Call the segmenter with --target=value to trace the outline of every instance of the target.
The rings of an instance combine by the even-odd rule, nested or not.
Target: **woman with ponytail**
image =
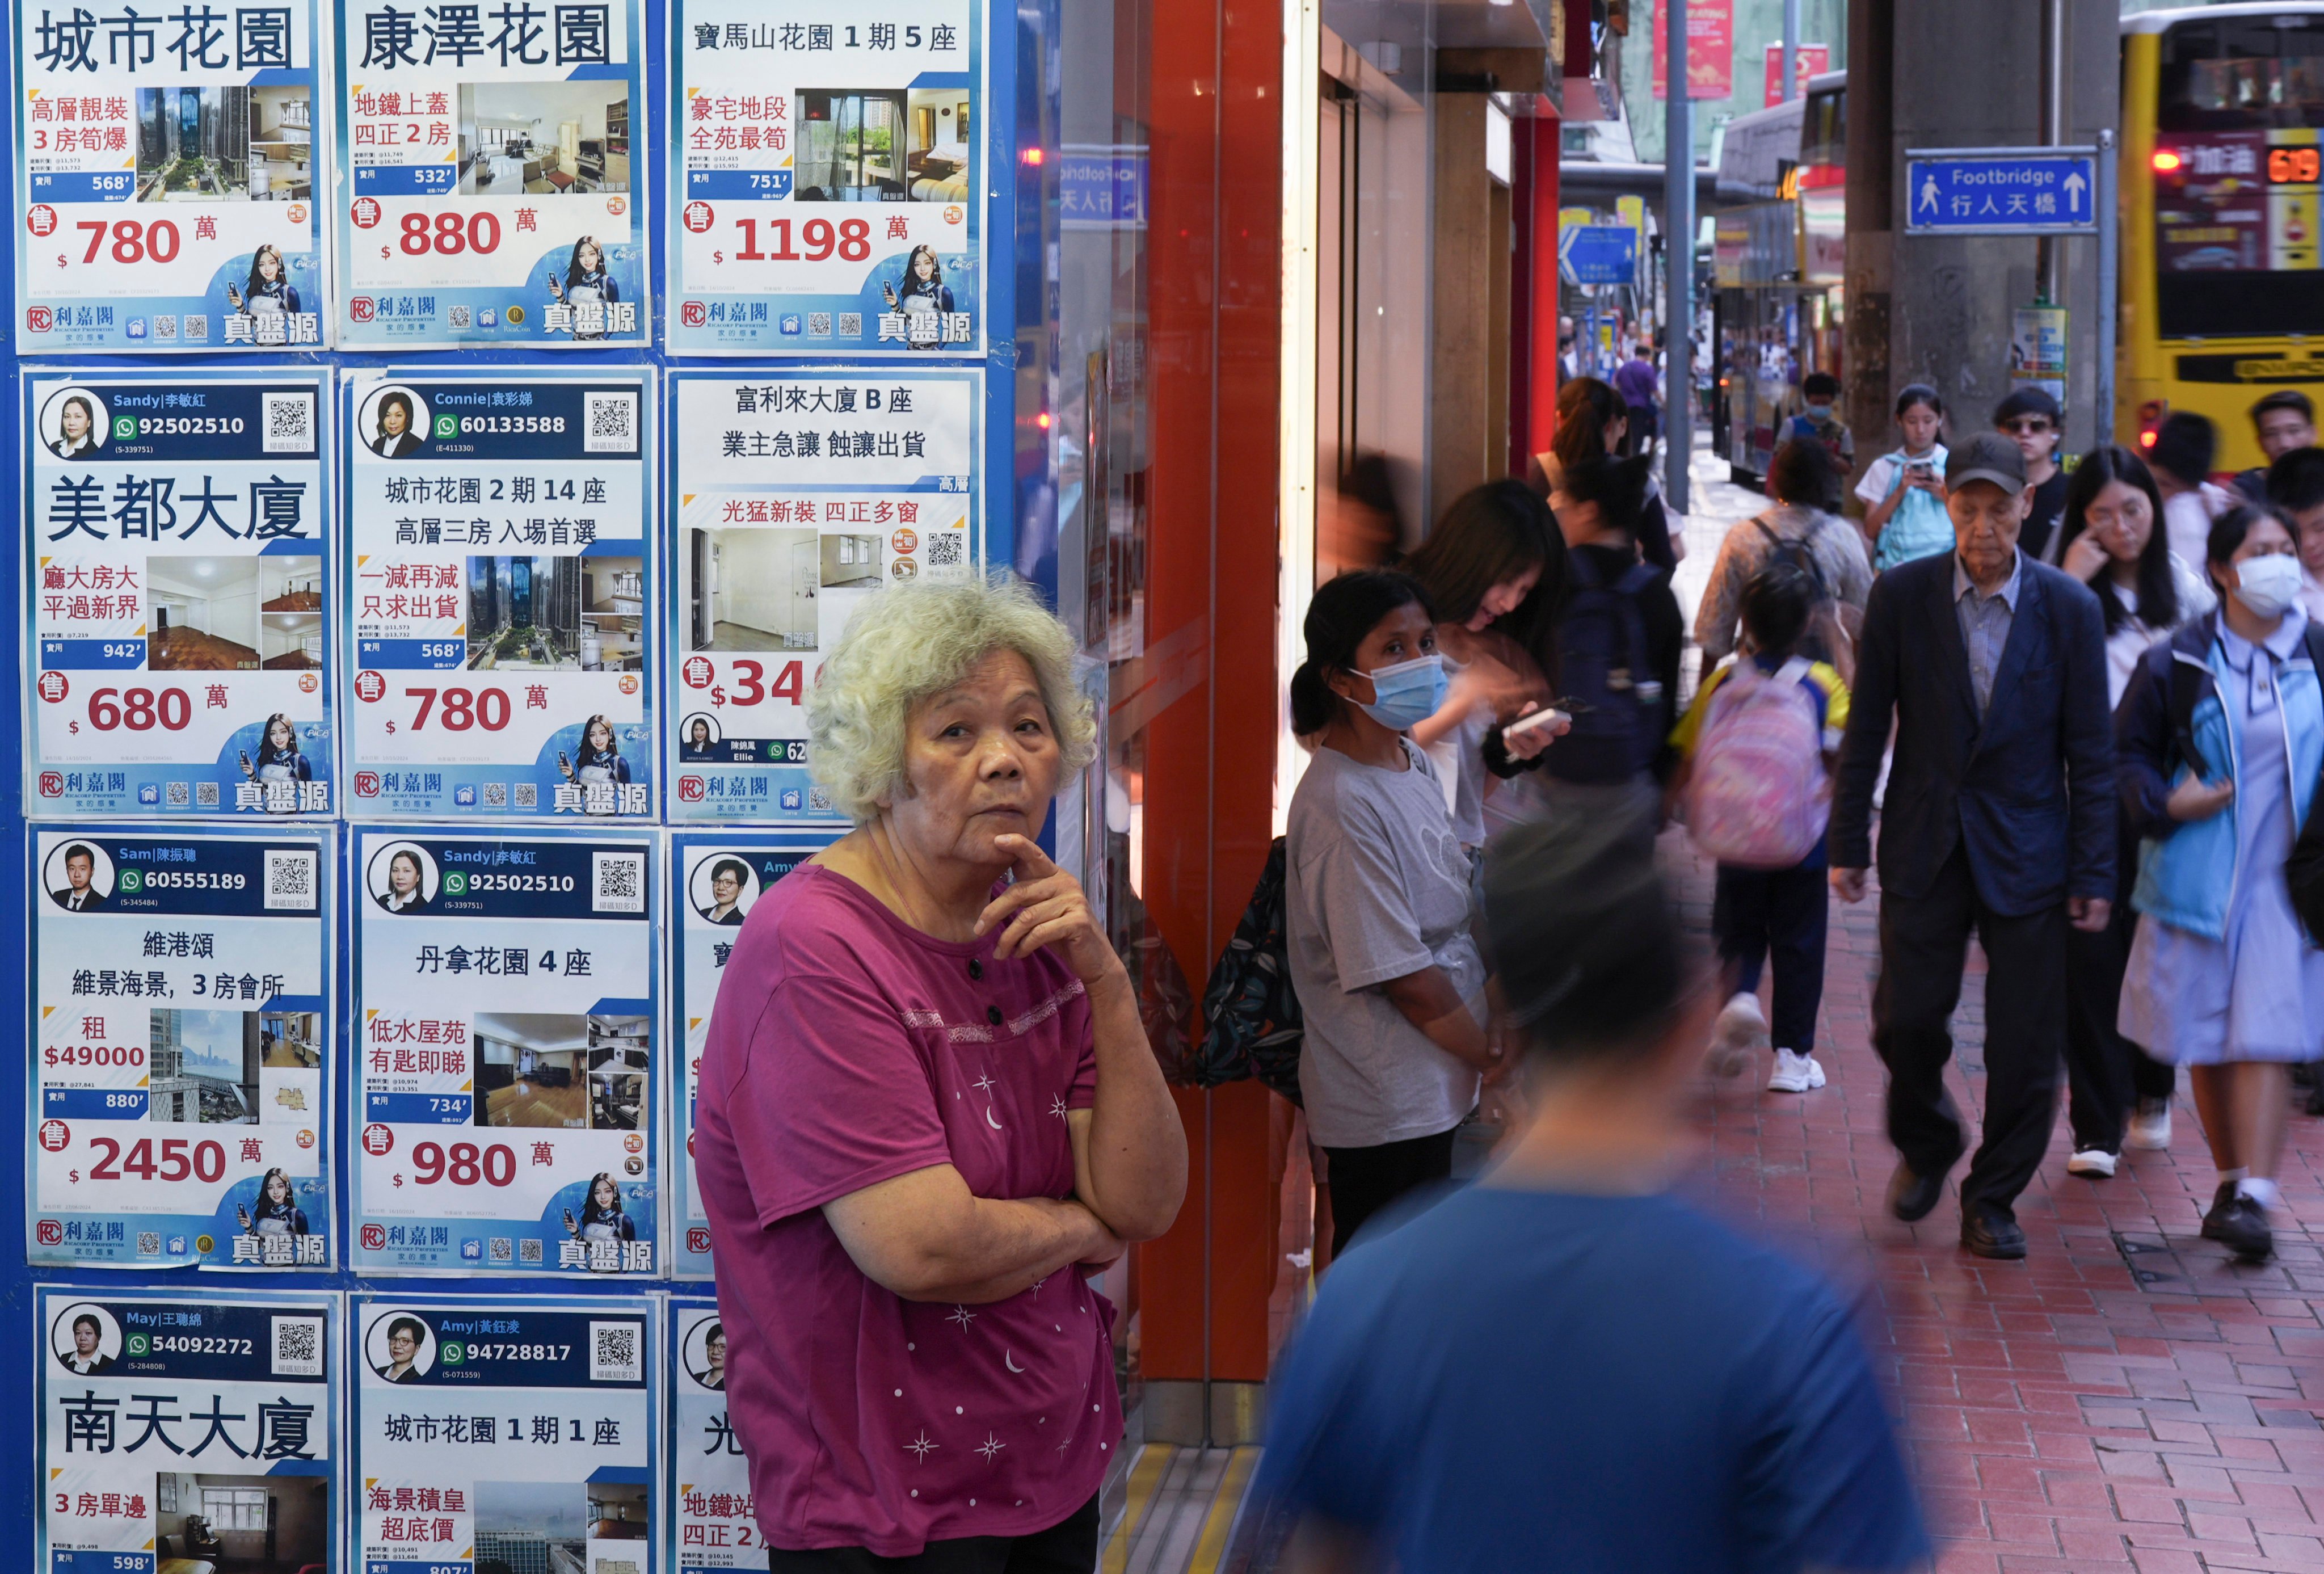
[[[1449,1177],[1454,1131],[1476,1102],[1480,1075],[1497,1063],[1484,1036],[1484,965],[1471,930],[1470,866],[1453,831],[1434,764],[1403,734],[1443,707],[1447,684],[1436,647],[1435,620],[1419,583],[1400,573],[1379,571],[1345,574],[1319,588],[1305,618],[1306,657],[1290,680],[1292,725],[1314,752],[1291,802],[1286,834],[1286,912],[1291,978],[1305,1018],[1299,1083],[1312,1137],[1327,1153],[1334,1259],[1371,1214],[1411,1188]]]

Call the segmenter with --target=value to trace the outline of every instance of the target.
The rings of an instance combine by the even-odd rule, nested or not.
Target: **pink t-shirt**
[[[768,1543],[789,1550],[858,1545],[890,1558],[918,1554],[928,1540],[1037,1533],[1065,1519],[1097,1490],[1121,1435],[1107,1302],[1069,1269],[1007,1301],[976,1307],[905,1302],[863,1275],[820,1211],[828,1201],[899,1175],[949,1162],[983,1199],[1066,1198],[1075,1184],[1066,1113],[1092,1104],[1095,1084],[1092,1017],[1082,984],[1050,953],[996,962],[991,934],[973,944],[941,942],[908,926],[860,886],[816,864],[801,864],[754,905],[724,973],[702,1061],[695,1161],[713,1234],[719,1307],[729,1337],[728,1412],[749,1459],[758,1522]]]

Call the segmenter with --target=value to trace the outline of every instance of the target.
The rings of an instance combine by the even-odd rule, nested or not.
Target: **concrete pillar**
[[[1904,235],[1901,184],[1890,179],[1881,220],[1892,233],[1886,396],[1906,382],[1929,382],[1945,397],[1956,437],[1987,428],[1992,407],[2010,390],[2009,354],[2014,309],[2033,304],[2037,291],[2035,241],[1999,237],[1935,238]],[[1889,13],[1890,128],[1890,168],[1900,172],[1909,148],[2030,145],[2041,142],[2041,7],[2015,0],[1955,0],[1891,6],[1877,0],[1855,0],[1850,11]],[[2117,120],[2117,14],[2112,7],[2084,4],[2067,6],[2069,85],[2064,133],[2069,143],[2086,144]],[[2068,446],[2087,448],[2093,429],[2096,244],[2079,238],[2065,244],[2064,303],[2069,308]],[[1855,159],[1858,113],[1870,97],[1857,90],[1857,75],[1875,56],[1851,48],[1850,106],[1850,230],[1858,224]],[[1894,446],[1893,428],[1882,431],[1875,454]],[[1856,267],[1856,235],[1850,235],[1851,287]],[[1869,432],[1858,428],[1859,453]]]
[[[1895,210],[1891,87],[1893,0],[1848,0],[1849,86],[1846,153],[1845,336],[1842,414],[1853,434],[1859,464],[1887,450],[1894,441],[1890,415],[1893,389],[1889,352]]]
[[[1485,144],[1486,97],[1480,92],[1439,92],[1434,97],[1432,281],[1427,524],[1433,524],[1454,499],[1501,470],[1505,457],[1506,428],[1494,441],[1489,380],[1490,286],[1489,272],[1494,252]],[[1506,228],[1499,245],[1500,265],[1507,270]]]

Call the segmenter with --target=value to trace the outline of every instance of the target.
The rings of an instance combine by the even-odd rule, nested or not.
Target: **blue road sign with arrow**
[[[2096,233],[2098,201],[2096,153],[2078,149],[2006,148],[1907,153],[1907,232],[1923,234],[2040,235]]]
[[[1576,284],[1628,284],[1636,281],[1637,230],[1627,226],[1581,226],[1565,228],[1560,235],[1560,258]]]

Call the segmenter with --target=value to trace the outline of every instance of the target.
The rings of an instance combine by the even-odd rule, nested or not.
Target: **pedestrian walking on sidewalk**
[[[1717,1044],[1730,1060],[1771,1036],[1757,995],[1763,964],[1774,960],[1771,1091],[1804,1092],[1825,1085],[1825,1072],[1813,1057],[1816,1019],[1823,986],[1829,901],[1826,848],[1831,768],[1847,723],[1849,694],[1833,667],[1799,653],[1815,603],[1815,586],[1800,569],[1779,562],[1759,571],[1743,591],[1741,612],[1748,649],[1707,678],[1672,741],[1683,758],[1674,787],[1697,844],[1717,860],[1712,925],[1721,962],[1731,972],[1730,995],[1717,1025]]]
[[[2118,1018],[2122,1034],[2156,1057],[2186,1067],[2220,1182],[2201,1231],[2248,1259],[2273,1251],[2268,1215],[2281,1206],[2276,1180],[2288,1113],[2291,1065],[2311,1058],[2324,1037],[2324,953],[2309,943],[2292,907],[2283,868],[2311,806],[2324,758],[2324,630],[2312,625],[2298,599],[2301,579],[2290,523],[2270,504],[2234,508],[2211,528],[2208,569],[2223,599],[2218,609],[2148,652],[2134,677],[2115,725],[2126,807],[2144,842],[2134,902],[2140,914]]]
[[[1567,472],[1601,458],[1624,456],[1630,418],[1621,397],[1610,384],[1593,377],[1578,377],[1563,382],[1558,391],[1554,444],[1549,452],[1535,456],[1527,483],[1550,502],[1552,509],[1562,517],[1572,497],[1564,483]],[[1672,569],[1685,553],[1683,530],[1674,531],[1647,466],[1648,488],[1634,531],[1638,556],[1659,567]]]
[[[2024,458],[2033,497],[2019,544],[2027,556],[2040,561],[2057,565],[2061,544],[2055,538],[2069,481],[2057,458],[2063,434],[2061,408],[2047,391],[2035,384],[2023,384],[2003,399],[1992,413],[1995,429],[2016,443]]]
[[[2009,438],[1980,432],[1954,454],[1945,502],[1955,549],[1890,570],[1876,582],[1868,608],[1831,824],[1831,885],[1851,904],[1866,895],[1873,790],[1894,724],[1895,746],[1879,841],[1881,972],[1874,1000],[1874,1044],[1888,1071],[1887,1129],[1902,1157],[1887,1194],[1895,1216],[1912,1222],[1931,1212],[1967,1142],[1960,1115],[1942,1082],[1970,934],[1978,935],[1987,959],[1984,1133],[1960,1192],[1962,1244],[1980,1256],[2022,1258],[2026,1249],[2013,1202],[2037,1170],[2050,1135],[2065,1036],[2066,934],[2104,930],[2114,887],[2116,820],[2102,613],[2093,593],[2066,574],[2024,557],[2016,542],[2030,500],[2022,456]]]
[[[1947,553],[1952,546],[1952,533],[1943,502],[1949,451],[1939,439],[1945,413],[1941,398],[1932,386],[1914,382],[1900,391],[1895,408],[1903,446],[1870,463],[1854,492],[1867,506],[1864,525],[1876,571],[1884,571],[1923,557]]]
[[[1290,971],[1305,1022],[1298,1079],[1310,1134],[1327,1154],[1334,1260],[1375,1211],[1413,1188],[1449,1178],[1454,1130],[1477,1103],[1480,1073],[1497,1065],[1485,1036],[1484,967],[1471,930],[1471,866],[1455,836],[1434,763],[1404,732],[1442,708],[1447,686],[1435,645],[1434,620],[1419,584],[1401,573],[1377,571],[1343,575],[1317,589],[1305,618],[1306,657],[1289,682],[1293,731],[1314,747],[1289,807],[1286,833],[1286,907]]]
[[[1811,1272],[1739,1237],[1668,1192],[1692,1145],[1688,1093],[1712,1000],[1651,859],[1633,831],[1602,815],[1555,811],[1493,842],[1485,869],[1485,920],[1528,1115],[1488,1176],[1421,1210],[1383,1220],[1325,1281],[1270,1394],[1270,1427],[1253,1493],[1298,1521],[1281,1567],[1288,1574],[1470,1574],[1554,1568],[1563,1574],[1702,1574],[1709,1569],[1871,1573],[1926,1568],[1930,1547],[1871,1366],[1840,1299]]]
[[[1706,669],[1736,650],[1739,606],[1745,584],[1770,561],[1788,561],[1802,568],[1815,583],[1819,602],[1813,622],[1835,622],[1816,643],[1818,658],[1830,660],[1840,654],[1829,646],[1844,640],[1851,649],[1873,578],[1859,530],[1835,514],[1839,479],[1821,442],[1794,440],[1777,449],[1770,465],[1766,488],[1775,505],[1728,529],[1699,604],[1693,632]]]
[[[1614,386],[1626,406],[1628,431],[1628,454],[1651,454],[1659,429],[1659,381],[1655,360],[1655,346],[1650,339],[1641,337],[1634,346],[1631,358],[1614,373]]]
[[[2213,422],[2197,412],[2174,411],[2163,420],[2146,456],[2164,501],[2166,528],[2172,551],[2190,566],[2206,561],[2210,527],[2232,507],[2236,499],[2208,479],[2216,456],[2217,431]]]
[[[2108,446],[2083,456],[2065,492],[2059,566],[2091,588],[2100,603],[2107,640],[2108,708],[2117,708],[2142,656],[2172,631],[2211,611],[2217,601],[2206,582],[2171,551],[2162,522],[2161,498],[2146,465],[2127,448]],[[2137,867],[2137,840],[2126,814],[2119,817],[2116,887],[2106,931],[2069,933],[2067,1071],[2072,1147],[2069,1173],[2101,1179],[2115,1174],[2123,1147],[2168,1148],[2175,1071],[2140,1054],[2115,1026],[2135,917],[2129,900]]]

